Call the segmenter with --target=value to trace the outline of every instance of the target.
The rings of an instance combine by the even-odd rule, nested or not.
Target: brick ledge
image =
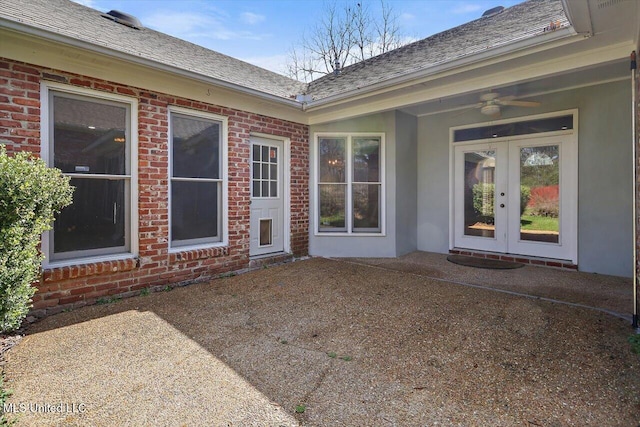
[[[42,270],[42,281],[45,283],[96,275],[106,274],[133,270],[139,266],[140,262],[138,258],[125,258],[127,259],[93,262],[82,264],[47,268]]]
[[[222,247],[215,247],[202,249],[186,250],[181,252],[169,253],[169,260],[170,264],[183,263],[196,260],[225,256],[229,255],[229,246],[224,246]]]
[[[551,267],[577,271],[579,266],[566,260],[549,259],[545,258],[531,257],[520,255],[476,251],[461,249],[453,249],[448,251],[451,254],[499,260],[514,262],[519,262],[528,265]]]

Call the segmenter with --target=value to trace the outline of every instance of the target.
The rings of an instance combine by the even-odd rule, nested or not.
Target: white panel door
[[[283,142],[264,138],[251,137],[251,200],[250,229],[250,255],[254,256],[280,252],[284,252],[284,187]]]

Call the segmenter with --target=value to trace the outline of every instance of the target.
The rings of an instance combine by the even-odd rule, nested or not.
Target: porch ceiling
[[[532,79],[508,85],[499,85],[463,93],[448,97],[436,99],[399,108],[400,111],[416,116],[422,116],[447,112],[462,112],[471,108],[478,103],[481,95],[490,91],[496,92],[501,96],[514,96],[518,99],[535,101],[536,96],[613,81],[622,80],[629,77],[629,66],[627,60],[618,60],[595,66],[537,79]],[[526,112],[526,108],[522,108],[522,112]],[[505,107],[514,109],[519,107]]]

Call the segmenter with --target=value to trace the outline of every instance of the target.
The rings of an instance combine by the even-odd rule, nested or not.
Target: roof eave
[[[161,63],[150,59],[144,58],[129,54],[104,46],[91,43],[50,31],[34,27],[4,18],[0,16],[0,28],[4,28],[24,34],[60,43],[126,61],[135,64],[153,68],[184,77],[200,81],[220,87],[260,98],[264,100],[277,103],[291,107],[301,109],[302,104],[295,100],[282,97],[246,87],[209,76],[194,72],[181,68]]]
[[[304,111],[309,111],[345,101],[356,96],[361,96],[380,91],[390,91],[404,86],[417,80],[436,77],[440,74],[449,73],[473,64],[481,67],[484,62],[502,57],[504,61],[508,55],[517,53],[532,48],[541,48],[545,45],[549,48],[581,40],[585,37],[578,34],[571,25],[542,35],[522,40],[503,46],[487,49],[479,53],[474,53],[457,59],[420,70],[367,86],[327,97],[314,101],[307,102],[304,106]]]
[[[588,1],[580,0],[561,0],[561,3],[566,16],[569,21],[574,28],[576,32],[580,34],[591,35],[593,34],[593,30],[591,18],[591,14]]]

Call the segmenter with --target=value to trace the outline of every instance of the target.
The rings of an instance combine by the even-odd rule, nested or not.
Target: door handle
[[[505,204],[500,204],[500,207],[503,208],[505,207]]]

